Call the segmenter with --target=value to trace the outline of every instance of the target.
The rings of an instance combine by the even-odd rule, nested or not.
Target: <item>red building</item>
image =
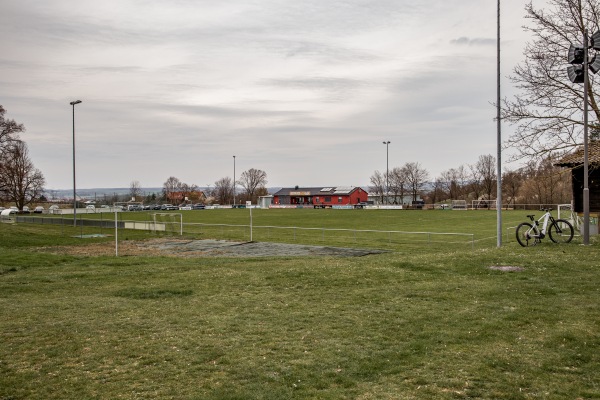
[[[367,203],[368,192],[359,187],[330,187],[302,188],[297,187],[293,188],[283,188],[273,195],[273,205],[278,206],[302,206],[318,208],[327,208],[339,206],[355,206],[361,203]]]

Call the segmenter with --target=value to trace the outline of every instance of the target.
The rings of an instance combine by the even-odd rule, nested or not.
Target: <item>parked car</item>
[[[127,211],[143,211],[143,206],[139,204],[131,204],[127,206]]]
[[[40,214],[43,213],[44,209],[44,207],[42,206],[39,206],[35,207],[35,208],[33,212],[36,213]]]
[[[51,205],[49,208],[49,210],[54,211],[59,209],[59,206],[57,205]]]
[[[30,214],[30,210],[28,206],[24,206],[21,212],[23,214]]]
[[[199,204],[194,204],[192,207],[193,210],[200,210],[205,209],[205,205],[203,204],[197,203]]]
[[[155,210],[161,210],[161,206],[162,207],[160,204],[156,204],[152,206],[152,209]]]
[[[178,209],[181,210],[192,210],[192,205],[188,204],[182,204],[178,206]]]
[[[161,210],[178,210],[178,207],[171,204],[164,204],[161,206]]]
[[[90,204],[86,206],[86,209],[89,210],[95,211],[95,206]]]

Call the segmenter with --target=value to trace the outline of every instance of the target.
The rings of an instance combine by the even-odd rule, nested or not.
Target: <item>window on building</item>
[[[331,197],[326,196],[325,198],[325,202],[331,202]]]
[[[342,197],[338,197],[338,203],[342,203]]]

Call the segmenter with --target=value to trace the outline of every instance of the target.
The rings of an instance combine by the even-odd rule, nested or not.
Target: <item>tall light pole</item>
[[[389,198],[389,151],[389,147],[390,141],[383,141],[383,144],[386,145],[386,179],[385,198],[385,202],[387,205]]]
[[[233,204],[235,207],[236,201],[236,181],[235,183],[236,177],[235,179],[236,174],[235,169],[236,165],[235,164],[236,157],[237,156],[233,155]]]
[[[73,198],[74,214],[73,212],[74,217],[73,221],[75,227],[77,222],[76,217],[76,208],[77,203],[76,198],[76,179],[75,146],[75,105],[81,103],[81,100],[71,101],[69,105],[72,105],[72,110],[73,110],[72,114],[73,126],[72,130],[73,138],[73,194],[74,200]]]
[[[502,142],[501,137],[501,91],[500,93],[501,85],[500,40],[500,10],[501,12],[500,4],[500,0],[497,0],[497,101],[497,178],[497,198],[496,202],[497,214],[497,247],[502,247],[502,184],[501,151],[501,146]]]
[[[600,51],[600,31],[596,31],[592,36],[590,45],[588,34],[588,30],[584,28],[583,42],[582,46],[575,46],[571,43],[566,60],[573,65],[567,68],[567,72],[570,80],[574,83],[583,83],[583,95],[584,99],[583,110],[584,136],[583,140],[584,154],[583,177],[583,192],[582,196],[583,208],[583,245],[589,245],[589,230],[590,218],[589,195],[589,183],[588,176],[589,172],[588,125],[588,94],[590,89],[589,75],[588,68],[595,74],[600,71],[600,58],[597,53],[590,62],[588,49],[593,48],[596,52]]]
[[[583,221],[584,225],[583,230],[583,245],[589,245],[589,227],[590,221],[589,198],[589,184],[588,180],[589,170],[588,125],[588,105],[589,75],[588,71],[589,65],[588,42],[588,30],[584,29],[584,60],[583,64],[584,74],[584,143],[584,168],[583,211],[584,212]]]

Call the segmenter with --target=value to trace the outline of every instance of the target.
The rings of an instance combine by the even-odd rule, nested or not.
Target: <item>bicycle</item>
[[[536,221],[533,215],[526,215],[533,223],[526,222],[519,224],[516,230],[516,238],[519,244],[524,247],[537,245],[545,237],[547,232],[551,240],[555,243],[569,243],[572,239],[574,235],[574,230],[572,225],[567,221],[563,219],[554,219],[550,212],[553,209],[544,209],[545,213],[541,218]],[[540,229],[540,223],[543,219],[543,222]]]

